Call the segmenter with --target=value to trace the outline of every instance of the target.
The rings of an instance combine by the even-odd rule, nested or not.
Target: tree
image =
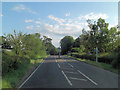
[[[57,54],[57,51],[54,45],[53,45],[51,41],[52,41],[52,39],[47,37],[48,36],[43,36],[43,45],[45,45],[47,53],[48,54],[52,55]]]
[[[17,61],[18,63],[19,57],[23,55],[22,48],[23,50],[24,46],[22,42],[25,35],[25,33],[23,36],[22,32],[19,32],[18,35],[14,29],[14,35],[10,34],[9,34],[7,38],[8,38],[8,42],[9,42],[12,47],[13,45],[13,51],[15,55],[16,59],[16,63]]]
[[[2,36],[0,38],[1,38],[0,42],[1,40],[0,44],[2,49],[11,49],[11,46],[7,38],[8,37]]]
[[[69,50],[70,52],[73,46],[74,40],[72,36],[66,36],[62,39],[61,40],[60,42],[62,54],[67,54],[68,52]]]
[[[79,37],[77,38],[76,38],[73,44],[73,47],[80,47],[80,43],[81,45],[80,41],[80,37]]]
[[[44,50],[45,52],[45,48],[42,44],[42,40],[40,38],[40,34],[29,34],[25,36],[23,40],[24,47],[23,52],[24,50],[24,54],[26,57],[35,58],[37,58],[43,51],[45,54]]]
[[[91,29],[90,32],[90,37],[89,42],[92,47],[92,51],[95,47],[98,47],[99,51],[102,52],[107,52],[108,51],[107,48],[109,45],[109,41],[110,43],[109,38],[109,31],[108,26],[109,24],[105,22],[105,20],[101,18],[99,18],[97,22],[95,20],[93,24],[91,20],[86,21],[88,22],[89,29],[90,28]]]

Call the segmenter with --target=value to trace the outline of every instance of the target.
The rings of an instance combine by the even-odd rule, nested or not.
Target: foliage
[[[88,19],[87,22],[90,29],[90,30],[85,31],[87,30],[83,29],[82,31],[82,34],[77,38],[76,38],[74,43],[73,46],[75,48],[72,48],[72,55],[78,58],[86,59],[95,60],[96,56],[95,55],[95,49],[97,46],[99,55],[102,54],[103,54],[102,56],[98,56],[98,61],[101,62],[112,64],[113,67],[116,68],[117,68],[120,63],[118,59],[119,55],[117,54],[120,54],[120,31],[118,31],[116,27],[111,27],[110,29],[108,28],[109,24],[110,23],[106,23],[104,19],[100,18],[96,21],[93,21]],[[104,55],[107,53],[109,53],[108,55]],[[84,53],[86,54],[81,54]]]
[[[115,54],[116,53],[112,54],[105,54],[105,53],[102,55],[98,55],[98,62],[106,63],[107,64],[111,64],[118,65],[118,54],[117,53]],[[85,59],[89,60],[94,61],[96,60],[96,56],[92,54],[91,55],[83,53],[84,54],[72,53],[72,57],[73,56],[77,58]],[[116,67],[118,67],[117,65]],[[120,62],[119,61],[119,63],[120,63]]]
[[[112,62],[112,66],[115,68],[116,68],[120,69],[120,54],[118,53],[117,52],[116,56]]]
[[[51,43],[52,39],[47,37],[48,36],[43,36],[43,44],[46,48],[47,54],[54,55],[58,53],[56,48],[55,47],[52,43],[52,41]]]
[[[97,63],[94,61],[83,59],[78,58],[71,56],[67,56],[69,57],[77,60],[80,61],[93,65],[104,69],[115,73],[119,74],[120,70],[117,68],[118,69],[113,68],[111,64],[108,64],[99,62]]]
[[[38,64],[42,62],[42,59],[39,59],[35,60],[31,60],[37,62],[35,63],[24,62],[24,63],[18,65],[18,69],[14,70],[11,70],[13,71],[6,73],[8,74],[3,75],[2,80],[2,88],[15,88],[18,83],[24,75],[26,75],[27,72],[25,71],[29,71],[31,69],[35,68]]]
[[[85,48],[83,45],[79,45],[81,46],[78,48],[73,48],[72,47],[71,52],[75,52],[80,53],[84,52]]]
[[[3,74],[5,74],[12,71],[12,70],[16,70],[18,69],[18,65],[19,65],[26,62],[30,63],[30,59],[37,59],[39,56],[44,57],[46,56],[46,52],[45,47],[42,43],[42,41],[40,37],[40,34],[39,33],[31,34],[22,34],[20,31],[17,35],[16,31],[14,31],[14,35],[10,34],[5,37],[2,37],[3,41],[3,43],[6,42],[8,42],[10,45],[11,46],[13,47],[11,51],[8,52],[5,48],[5,50],[3,50],[2,55]]]
[[[61,38],[60,45],[61,43],[61,48],[62,52],[60,53],[65,54],[67,54],[69,50],[70,52],[73,46],[74,41],[73,37],[69,36],[65,36],[62,40]]]

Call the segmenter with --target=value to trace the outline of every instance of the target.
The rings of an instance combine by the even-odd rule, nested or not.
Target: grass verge
[[[24,77],[26,75],[29,70],[37,66],[39,66],[37,65],[43,61],[43,59],[38,59],[36,60],[30,60],[30,63],[25,63],[21,64],[17,70],[14,70],[10,72],[3,76],[2,77],[2,88],[15,88],[18,83],[19,83],[23,76]]]
[[[94,61],[83,59],[78,58],[71,56],[67,56],[67,57],[75,59],[79,61],[81,61],[95,66],[109,71],[113,72],[117,74],[120,74],[120,70],[113,68],[112,65],[98,62],[97,64],[95,61]]]

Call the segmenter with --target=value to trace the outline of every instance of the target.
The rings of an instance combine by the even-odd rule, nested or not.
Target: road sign
[[[58,48],[58,51],[62,50],[60,49],[62,48]]]

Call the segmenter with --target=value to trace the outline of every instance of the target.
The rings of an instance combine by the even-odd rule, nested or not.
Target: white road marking
[[[55,60],[57,64],[56,56],[55,59]]]
[[[61,69],[73,70],[73,68],[63,68]]]
[[[77,74],[79,73],[74,72],[70,72],[66,71],[64,72],[67,73]]]
[[[86,79],[75,78],[71,77],[69,78],[75,80],[87,81]]]
[[[60,67],[60,65],[58,64],[59,69]]]
[[[78,70],[77,71],[85,77],[94,84],[97,85],[98,85],[98,84],[88,77],[84,74]]]
[[[74,67],[72,65],[68,63],[72,68]]]
[[[31,72],[33,73],[21,84],[18,88],[21,88],[31,77],[38,69],[42,64],[44,61],[33,71],[35,72]]]
[[[68,78],[62,70],[62,72],[63,74],[70,85],[72,86],[72,84],[70,80]]]

